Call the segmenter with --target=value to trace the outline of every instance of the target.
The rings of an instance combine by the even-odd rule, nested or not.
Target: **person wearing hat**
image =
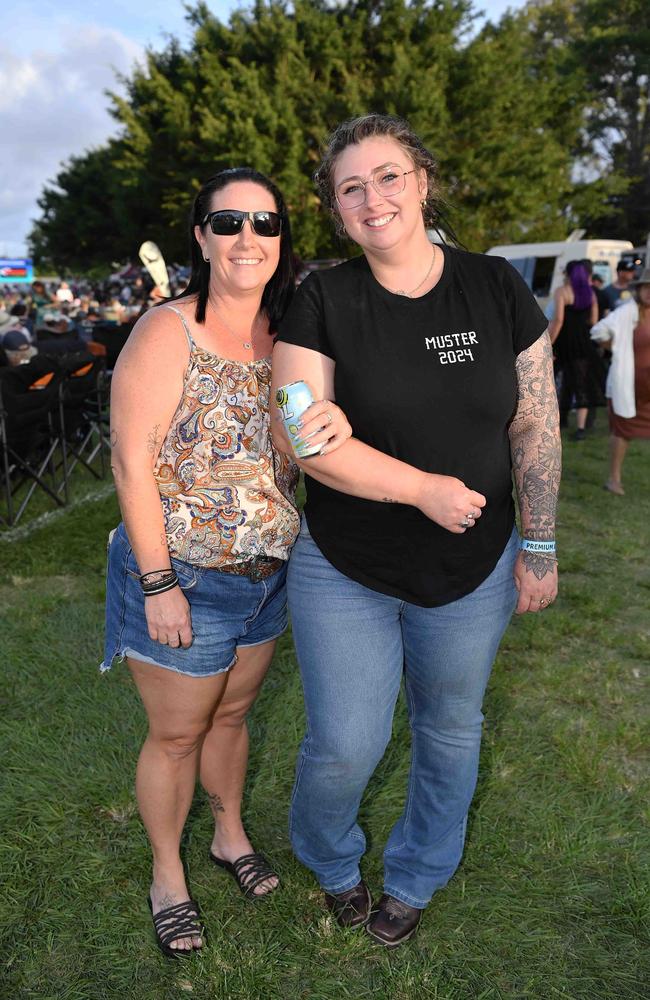
[[[615,494],[624,495],[621,475],[623,463],[630,439],[650,439],[650,267],[646,267],[629,285],[633,297],[600,320],[591,330],[592,339],[607,348],[611,345],[612,360],[607,379],[606,392],[609,402],[610,438],[610,455],[609,476],[604,488]]]
[[[603,290],[603,297],[606,309],[612,311],[631,298],[631,285],[635,272],[635,265],[632,260],[623,258],[617,263],[617,276],[615,281]]]
[[[8,330],[1,339],[0,343],[5,353],[9,366],[16,366],[22,364],[28,363],[37,352],[37,350],[30,342],[27,332],[22,327],[15,327]]]
[[[0,342],[5,334],[16,326],[16,320],[14,316],[12,316],[10,312],[3,308],[0,308]]]

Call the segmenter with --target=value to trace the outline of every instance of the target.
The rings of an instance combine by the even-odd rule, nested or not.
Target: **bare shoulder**
[[[154,342],[161,341],[170,341],[174,339],[179,339],[181,344],[186,344],[182,322],[178,312],[190,320],[191,311],[187,300],[178,300],[169,305],[164,304],[154,306],[141,316],[134,326],[128,341],[128,345],[149,345]],[[173,336],[180,333],[180,337]]]
[[[184,299],[173,304],[177,312],[164,305],[152,307],[138,319],[118,360],[118,368],[134,365],[158,368],[173,368],[186,365],[188,354],[188,343],[178,311],[189,318],[192,306]]]

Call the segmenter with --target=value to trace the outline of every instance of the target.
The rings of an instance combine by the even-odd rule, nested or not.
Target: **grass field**
[[[110,492],[0,539],[0,641],[2,645],[2,735],[0,972],[2,1000],[175,1000],[186,995],[202,1000],[346,1000],[354,998],[485,1000],[504,998],[619,1000],[649,996],[648,677],[650,646],[650,449],[634,443],[626,464],[626,498],[603,492],[605,436],[602,430],[582,444],[567,442],[559,524],[561,596],[550,611],[514,621],[503,642],[489,690],[479,786],[471,812],[468,841],[462,867],[447,888],[435,897],[413,942],[388,954],[360,933],[342,933],[323,910],[313,878],[293,859],[286,837],[287,806],[302,723],[302,702],[291,640],[285,636],[250,722],[252,754],[244,812],[251,837],[279,866],[284,888],[259,906],[248,903],[206,859],[212,823],[208,804],[197,791],[183,847],[194,893],[207,919],[209,942],[203,955],[182,964],[168,962],[156,950],[147,904],[149,858],[132,791],[135,760],[145,729],[143,713],[123,665],[100,677],[106,535],[118,520],[115,498]],[[399,705],[393,741],[365,796],[361,818],[371,844],[363,870],[375,894],[381,890],[381,845],[401,806],[409,755],[405,712]]]

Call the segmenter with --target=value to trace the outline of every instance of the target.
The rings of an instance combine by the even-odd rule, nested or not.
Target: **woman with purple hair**
[[[588,409],[604,403],[600,374],[600,359],[590,336],[590,328],[597,322],[598,314],[597,300],[590,283],[587,270],[582,262],[575,260],[567,264],[564,284],[557,289],[554,296],[554,317],[548,327],[558,369],[562,372],[559,405],[561,412],[566,412],[575,404],[577,415],[574,440],[584,440]]]

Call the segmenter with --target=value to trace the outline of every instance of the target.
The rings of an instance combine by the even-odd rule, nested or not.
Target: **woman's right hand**
[[[145,597],[145,611],[149,635],[152,640],[174,648],[188,648],[192,643],[193,639],[190,608],[189,604],[181,588],[177,586],[161,594]]]
[[[486,499],[482,494],[470,489],[460,480],[454,477],[425,473],[415,506],[419,509],[430,519],[452,533],[463,533],[473,526],[475,522],[481,515],[482,509],[486,504]]]

